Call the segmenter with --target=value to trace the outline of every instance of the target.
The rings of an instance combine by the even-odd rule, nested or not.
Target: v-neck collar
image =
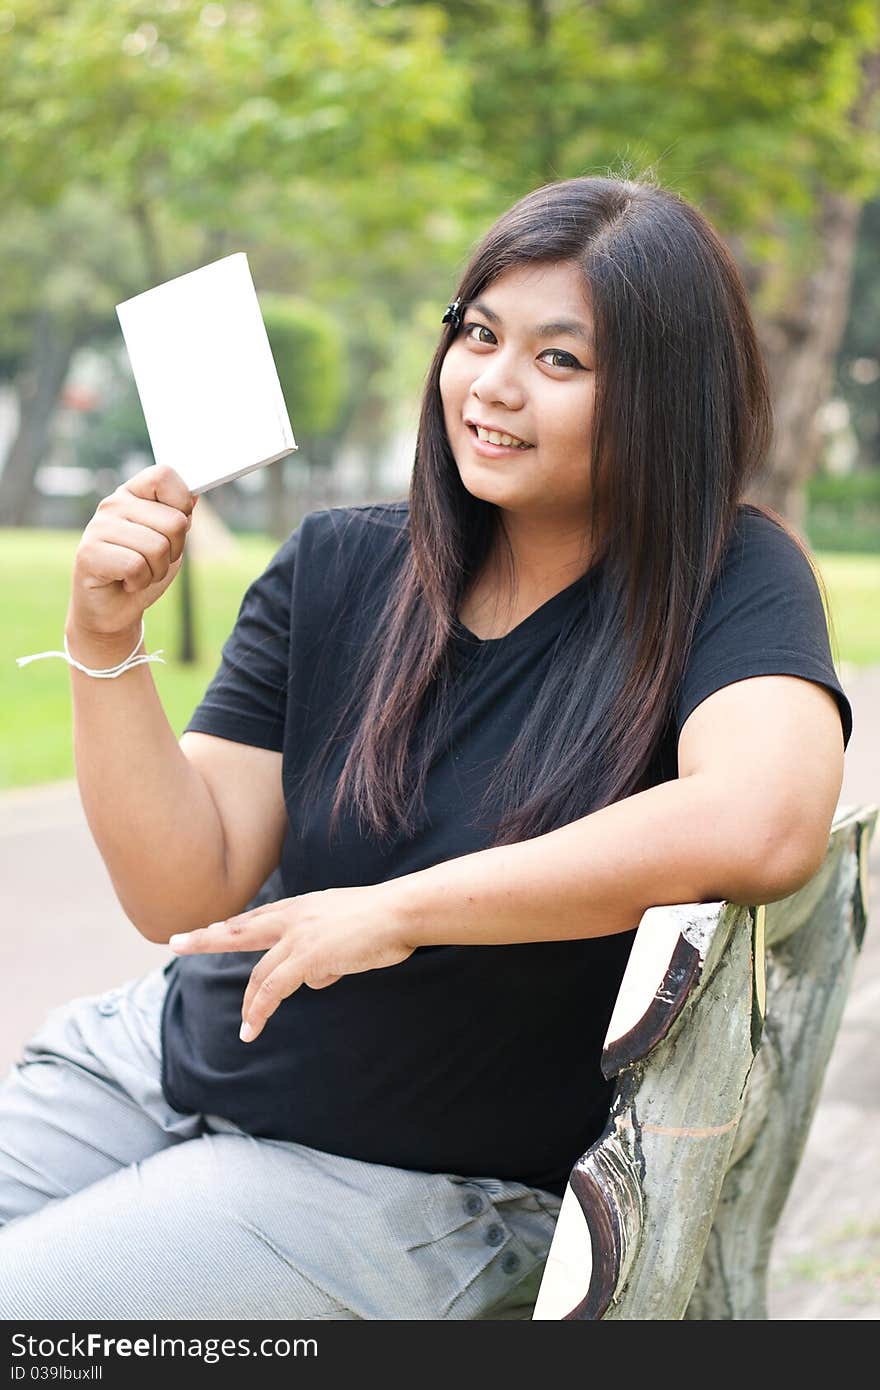
[[[548,599],[505,634],[495,638],[480,638],[464,625],[456,616],[453,620],[453,631],[469,647],[488,649],[512,648],[528,643],[551,627],[562,618],[574,599],[596,579],[605,561],[599,560],[583,574]]]

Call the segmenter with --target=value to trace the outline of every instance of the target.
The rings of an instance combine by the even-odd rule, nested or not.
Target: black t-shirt
[[[256,1136],[291,1140],[344,1156],[423,1171],[517,1180],[562,1196],[572,1165],[605,1128],[612,1089],[598,1068],[602,1046],[634,931],[599,938],[484,946],[423,946],[397,966],[346,976],[321,991],[302,986],[284,1001],[253,1044],[238,1040],[242,999],[252,968],[263,952],[184,956],[172,961],[162,1023],[164,1095],[175,1109],[223,1115]],[[427,774],[424,817],[410,837],[365,837],[347,812],[329,849],[327,829],[334,790],[349,744],[340,745],[326,769],[319,794],[304,805],[297,788],[353,675],[408,540],[407,502],[324,509],[307,515],[247,591],[217,671],[186,728],[283,753],[282,774],[289,815],[277,896],[380,882],[488,847],[492,828],[475,820],[489,773],[506,752],[525,718],[564,622],[580,604],[603,602],[602,566],[593,567],[501,638],[479,641],[456,619],[453,640],[462,657],[448,743]],[[756,674],[790,673],[827,685],[838,701],[846,744],[852,729],[851,708],[835,674],[819,590],[808,562],[779,526],[744,506],[721,570],[700,620],[668,733],[655,758],[657,782],[677,777],[677,736],[691,711],[715,689]]]

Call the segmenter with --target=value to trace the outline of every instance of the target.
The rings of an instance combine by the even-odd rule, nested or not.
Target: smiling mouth
[[[520,441],[504,432],[488,431],[479,431],[475,425],[467,422],[466,426],[474,438],[481,443],[498,449],[525,451],[535,446],[524,441]],[[496,435],[495,439],[489,438],[490,433]]]

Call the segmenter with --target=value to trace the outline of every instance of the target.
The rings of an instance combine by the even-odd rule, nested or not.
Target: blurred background
[[[18,669],[14,657],[61,647],[74,549],[100,498],[153,460],[114,305],[235,250],[247,253],[299,451],[202,497],[179,579],[146,616],[147,651],[163,650],[167,664],[151,666],[168,718],[179,735],[213,673],[245,588],[308,509],[407,495],[421,386],[462,266],[491,221],[530,189],[551,180],[586,174],[652,175],[702,208],[732,248],[745,279],[772,379],[778,433],[770,468],[751,496],[781,511],[810,543],[828,589],[835,661],[856,710],[844,792],[849,800],[880,798],[880,10],[868,0],[450,0],[270,0],[225,4],[180,0],[0,0],[0,848],[5,908],[0,958],[21,980],[0,1033],[0,1061],[7,1063],[50,1003],[115,983],[159,959],[121,913],[75,795],[68,676],[57,659]],[[774,1266],[774,1317],[874,1317],[880,1304],[880,1204],[853,1191],[853,1211],[832,1211],[820,1239],[808,1196],[828,1158],[824,1149],[807,1175]],[[880,1123],[877,1074],[857,1068],[876,1038],[876,965],[857,988],[835,1061],[853,1091],[854,1116],[820,1108],[822,1143],[837,1152],[844,1123]]]

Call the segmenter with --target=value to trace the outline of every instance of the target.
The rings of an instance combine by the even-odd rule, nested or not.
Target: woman
[[[600,1049],[636,926],[648,905],[689,901],[773,902],[807,881],[824,857],[852,715],[834,670],[820,592],[807,552],[777,518],[741,503],[773,433],[766,376],[739,273],[715,231],[682,199],[646,182],[579,177],[528,194],[491,227],[466,267],[427,377],[409,500],[310,512],[247,591],[217,672],[178,743],[144,660],[110,681],[71,666],[77,773],[86,814],[123,906],[141,934],[178,954],[143,978],[52,1011],[0,1093],[0,1315],[22,1317],[473,1319],[530,1317],[570,1168],[604,1128],[611,1091],[599,1072]],[[100,504],[77,551],[66,629],[69,656],[91,670],[117,666],[143,631],[141,616],[176,577],[195,501],[175,472],[149,467]]]

